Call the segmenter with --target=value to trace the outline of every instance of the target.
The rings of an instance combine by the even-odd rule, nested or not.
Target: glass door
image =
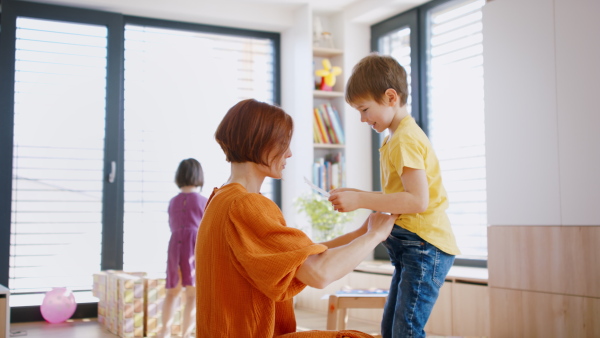
[[[107,70],[107,26],[56,21],[17,16],[15,36],[14,127],[11,232],[9,283],[12,293],[28,293],[45,291],[53,287],[67,287],[73,290],[90,290],[91,275],[101,269],[101,259],[103,199]]]

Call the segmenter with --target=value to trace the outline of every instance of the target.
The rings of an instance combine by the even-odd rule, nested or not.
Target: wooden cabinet
[[[0,286],[0,337],[10,337],[10,329],[9,331],[10,323],[10,314],[9,297],[10,293],[9,289],[1,285]]]
[[[452,329],[453,325],[452,307],[452,298],[453,282],[445,282],[441,289],[438,298],[427,323],[424,330],[428,333],[433,333],[443,335],[452,335],[453,331]]]
[[[452,331],[454,335],[469,336],[489,336],[490,329],[489,302],[490,297],[488,285],[474,284],[458,282],[452,283],[452,319],[453,327]]]
[[[440,335],[469,336],[490,336],[490,318],[488,276],[487,269],[453,266],[450,271],[442,288],[429,320],[425,328],[426,333]]]
[[[489,314],[489,287],[485,284],[467,283],[459,281],[453,279],[445,282],[440,291],[440,294],[425,328],[425,331],[430,334],[441,335],[466,336],[489,336],[490,321]]]
[[[487,269],[460,267],[454,266],[450,271],[443,286],[425,329],[429,335],[490,337],[490,290],[487,285]],[[304,309],[316,311],[326,314],[327,310],[327,299],[324,295],[333,293],[344,287],[349,287],[358,289],[377,288],[389,288],[391,281],[393,268],[389,262],[363,262],[356,270],[335,283],[322,290],[307,288],[298,296],[296,305]],[[384,309],[348,309],[348,316],[352,319],[376,323],[380,323]]]

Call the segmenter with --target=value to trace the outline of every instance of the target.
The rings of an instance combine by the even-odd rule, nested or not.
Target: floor
[[[50,324],[46,322],[36,322],[11,324],[10,329],[11,333],[10,337],[45,338],[113,338],[117,337],[99,325],[95,318],[93,319],[74,320],[57,324]],[[298,331],[317,330],[324,330],[326,327],[326,316],[320,313],[313,312],[296,309]],[[365,322],[349,319],[346,329],[351,329],[360,331],[375,335],[379,335],[379,326],[377,323]],[[440,336],[428,336],[428,338],[444,338]]]
[[[51,324],[44,322],[21,323],[11,324],[11,337],[46,338],[114,338],[117,336],[110,333],[99,325],[95,318],[93,319],[75,320],[57,324]],[[315,330],[324,330],[326,327],[326,316],[322,314],[296,309],[298,331]],[[361,331],[373,334],[378,334],[379,330],[379,324],[362,322],[354,320],[349,320],[347,328]]]

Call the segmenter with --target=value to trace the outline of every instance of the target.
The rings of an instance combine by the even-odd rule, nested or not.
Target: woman
[[[394,216],[373,213],[359,229],[325,243],[315,244],[300,230],[286,226],[283,215],[276,204],[259,193],[265,177],[280,179],[287,160],[292,155],[289,147],[293,131],[293,120],[281,108],[250,99],[240,102],[230,109],[217,129],[215,136],[231,165],[231,176],[223,186],[214,190],[210,198],[199,230],[196,248],[197,322],[197,337],[287,337],[372,337],[358,331],[319,331],[297,332],[292,298],[307,286],[322,288],[352,271],[379,243],[387,238],[393,226]]]

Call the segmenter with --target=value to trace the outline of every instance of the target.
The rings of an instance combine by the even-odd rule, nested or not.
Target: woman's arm
[[[329,241],[320,243],[326,246],[330,249],[344,245],[345,245],[364,234],[368,231],[368,222],[369,218],[367,218],[363,224],[357,229],[353,231],[335,238]]]
[[[366,221],[367,229],[364,234],[359,235],[347,244],[331,248],[319,254],[309,256],[297,271],[296,278],[308,285],[317,288],[323,288],[332,282],[339,279],[353,270],[377,245],[388,237],[391,231],[397,215],[387,215],[379,213],[372,213]],[[353,232],[355,236],[360,232]],[[360,227],[358,231],[364,227]]]

